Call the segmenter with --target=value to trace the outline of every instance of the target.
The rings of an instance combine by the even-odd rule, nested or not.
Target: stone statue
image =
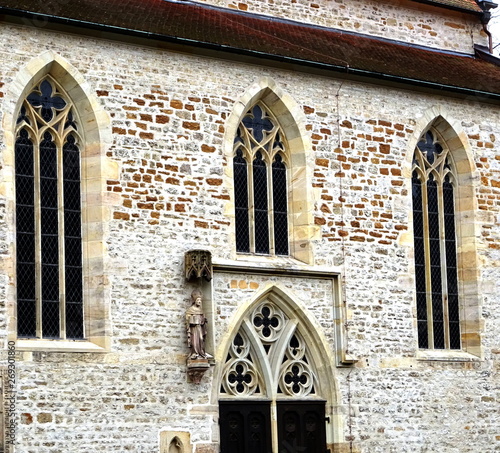
[[[202,294],[200,290],[197,289],[192,292],[191,297],[192,303],[186,313],[186,328],[188,339],[188,346],[190,349],[190,354],[189,359],[208,359],[213,357],[205,351],[205,339],[207,332],[207,319],[204,315],[202,305]]]

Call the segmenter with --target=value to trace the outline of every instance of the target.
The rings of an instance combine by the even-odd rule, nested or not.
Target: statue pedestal
[[[188,358],[187,363],[187,371],[188,377],[190,381],[197,384],[200,383],[201,379],[203,375],[210,367],[208,359],[198,358],[200,359],[192,359]]]

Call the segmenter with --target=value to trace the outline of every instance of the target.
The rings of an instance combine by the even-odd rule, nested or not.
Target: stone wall
[[[342,275],[342,296],[346,306],[347,349],[360,360],[351,367],[332,368],[338,401],[329,401],[337,415],[329,434],[336,451],[382,452],[492,452],[498,450],[498,397],[494,394],[499,372],[499,232],[500,176],[498,107],[478,102],[315,76],[110,41],[4,24],[1,31],[2,54],[1,85],[4,118],[1,134],[1,291],[5,296],[0,311],[0,330],[5,343],[13,322],[13,216],[5,207],[12,207],[12,162],[5,162],[9,155],[5,117],[17,100],[8,97],[20,69],[49,48],[84,78],[109,120],[110,140],[103,145],[103,162],[115,171],[104,173],[109,217],[104,216],[104,258],[108,290],[102,297],[109,310],[110,344],[108,353],[23,351],[17,355],[19,428],[17,453],[159,451],[160,432],[189,432],[193,451],[218,451],[216,367],[209,371],[198,386],[187,382],[185,363],[187,352],[183,320],[193,285],[185,282],[183,275],[184,252],[191,249],[210,249],[215,261],[297,270],[297,277],[217,273],[210,290],[214,313],[214,352],[224,350],[223,335],[233,326],[237,310],[271,285],[284,289],[323,330],[325,351],[335,354],[334,297],[327,294],[325,281],[300,277],[300,270],[330,269]],[[411,197],[408,170],[415,141],[427,125],[425,119],[439,114],[457,129],[455,134],[466,139],[466,149],[478,170],[472,176],[477,205],[474,222],[481,294],[475,299],[482,319],[482,358],[471,355],[425,358],[417,352],[412,261]],[[235,256],[228,154],[233,138],[225,135],[229,117],[250,86],[263,80],[272,80],[302,111],[293,116],[304,123],[311,215],[316,233],[311,240],[313,263],[308,266],[293,260]]]

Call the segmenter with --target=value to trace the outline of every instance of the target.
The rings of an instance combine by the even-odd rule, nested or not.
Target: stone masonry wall
[[[353,2],[348,0],[320,0],[316,1],[300,0],[292,1],[278,0],[200,0],[202,2],[247,12],[262,14],[328,27],[432,47],[468,53],[473,53],[473,43],[487,45],[487,38],[484,34],[479,19],[470,15],[446,9],[426,6],[413,1],[397,0],[372,1],[366,0]]]
[[[106,353],[24,352],[17,355],[19,432],[16,453],[94,452],[159,452],[159,431],[190,431],[194,451],[218,451],[217,402],[213,397],[219,387],[210,370],[198,386],[187,382],[185,363],[187,352],[183,321],[192,288],[183,278],[184,253],[191,249],[209,249],[216,260],[234,260],[233,227],[226,214],[234,209],[225,174],[230,163],[225,156],[225,126],[236,102],[253,83],[268,76],[302,108],[312,146],[310,158],[314,204],[313,220],[321,232],[313,241],[314,267],[329,268],[343,273],[342,293],[347,307],[347,340],[349,352],[360,359],[353,367],[334,368],[341,418],[336,433],[337,451],[390,452],[491,453],[499,449],[498,422],[499,336],[500,188],[499,125],[498,106],[477,103],[476,99],[456,99],[237,63],[32,28],[1,25],[0,102],[4,99],[19,69],[47,49],[55,51],[82,74],[111,119],[112,139],[105,156],[119,168],[119,178],[106,180],[107,191],[115,196],[105,240],[110,286],[111,351]],[[457,120],[465,133],[479,176],[476,217],[481,293],[479,303],[483,322],[483,360],[422,360],[417,353],[413,279],[409,181],[403,171],[410,152],[408,144],[425,112],[438,105],[448,121]],[[237,308],[269,284],[288,289],[322,326],[331,352],[336,350],[331,299],[327,298],[323,283],[302,278],[217,274],[212,291],[217,331],[215,348],[221,348],[219,333],[230,327]],[[0,248],[2,269],[13,260],[11,242],[15,226],[5,221],[6,195],[2,185],[0,204]],[[6,343],[8,309],[4,303],[0,306],[0,332]],[[0,138],[2,182],[10,180],[4,171],[5,131],[2,127]],[[14,284],[13,276],[0,274],[0,292]],[[288,262],[288,267],[300,269],[298,263]],[[277,265],[263,258],[267,267]]]

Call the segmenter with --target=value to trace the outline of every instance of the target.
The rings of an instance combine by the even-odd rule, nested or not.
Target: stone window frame
[[[479,226],[477,218],[478,208],[476,190],[480,183],[480,176],[473,159],[473,153],[466,134],[458,120],[454,119],[444,106],[433,106],[424,113],[417,123],[408,143],[408,150],[403,169],[410,206],[412,190],[412,163],[415,150],[422,137],[431,129],[442,146],[447,148],[454,163],[456,181],[455,204],[457,259],[459,290],[460,329],[461,335],[461,350],[443,349],[418,349],[417,338],[417,318],[415,294],[415,274],[413,232],[413,212],[409,208],[409,220],[408,243],[410,248],[409,261],[409,268],[414,296],[413,311],[416,351],[416,357],[421,360],[458,361],[483,360],[483,352],[481,337],[484,322],[481,315],[481,296],[479,272],[478,246],[477,241]]]
[[[417,311],[425,312],[425,334],[418,329],[419,349],[461,349],[459,318],[454,320],[452,314],[459,315],[457,294],[450,293],[448,286],[456,287],[458,282],[456,265],[448,267],[448,259],[452,261],[457,260],[456,239],[456,217],[454,212],[455,206],[459,204],[454,195],[458,188],[453,157],[446,146],[441,146],[440,134],[431,127],[423,135],[414,153],[413,175],[417,176],[419,183],[421,195],[420,199],[422,216],[421,227],[423,231],[421,249],[421,254],[424,259],[423,268],[426,277],[419,283],[416,276],[416,286],[425,285],[425,300],[419,299],[417,290]],[[431,247],[431,239],[428,233],[430,229],[429,190],[427,186],[431,179],[436,182],[436,192],[438,226],[436,232],[439,237],[433,239],[439,243],[439,248]],[[442,313],[439,320],[443,323],[442,348],[435,347],[442,341],[436,339],[435,316],[434,311],[435,305],[433,298],[439,296]],[[431,263],[439,260],[440,268],[440,277],[435,285],[435,275],[432,275]],[[430,162],[428,156],[424,156],[426,144],[429,149],[431,145],[434,153]],[[453,219],[450,230],[446,223],[446,214]],[[448,191],[452,195],[445,196],[445,184],[447,180]],[[415,218],[415,205],[413,205],[413,213]],[[439,286],[439,290],[435,290],[435,286]],[[428,343],[428,347],[421,346]],[[454,323],[456,328],[451,329]],[[432,145],[427,141],[431,139]],[[453,240],[449,237],[453,234]]]
[[[59,296],[57,315],[49,312],[50,316],[43,314],[44,308],[42,283],[43,265],[35,265],[34,270],[35,316],[34,335],[26,335],[19,338],[52,338],[45,332],[52,330],[44,325],[45,321],[50,324],[58,325],[58,339],[74,338],[84,339],[83,310],[83,295],[72,301],[79,306],[77,316],[81,317],[74,337],[69,334],[66,315],[68,311],[67,292],[68,281],[66,275],[69,267],[67,257],[80,271],[74,277],[77,281],[78,287],[82,288],[82,246],[81,234],[79,234],[79,251],[73,246],[73,251],[66,245],[66,188],[65,184],[67,143],[65,137],[72,137],[74,144],[73,153],[77,153],[78,159],[77,171],[78,175],[77,186],[73,185],[73,191],[78,194],[79,204],[73,208],[78,214],[78,219],[71,228],[76,232],[81,232],[81,206],[80,149],[85,143],[78,130],[81,126],[77,111],[65,92],[49,74],[40,80],[36,88],[42,89],[42,84],[48,83],[51,89],[51,96],[64,100],[64,107],[58,109],[52,108],[53,114],[48,121],[40,115],[40,111],[26,98],[23,103],[24,116],[19,118],[15,133],[16,139],[15,153],[22,151],[23,145],[18,150],[17,143],[23,132],[31,144],[32,158],[34,162],[32,175],[34,198],[31,210],[34,222],[34,234],[33,249],[34,263],[41,263],[44,252],[43,244],[42,201],[49,191],[42,183],[42,175],[50,164],[42,165],[42,148],[46,135],[50,134],[53,145],[56,168],[55,182],[57,193],[56,201],[57,233],[57,263],[58,283],[57,288]],[[19,195],[17,184],[18,170],[16,164],[16,195]],[[19,213],[19,207],[16,203],[16,217]],[[18,337],[20,318],[18,310]],[[19,253],[20,245],[16,242],[16,248]],[[39,90],[35,89],[30,95]]]
[[[247,194],[247,216],[246,221],[239,220],[243,223],[238,225],[238,216],[235,217],[236,241],[237,253],[264,254],[274,256],[288,256],[290,249],[288,242],[288,208],[290,201],[289,179],[290,175],[290,159],[287,145],[278,120],[260,100],[249,109],[245,117],[254,114],[256,108],[260,109],[265,120],[272,124],[272,129],[265,134],[258,144],[256,140],[255,132],[251,132],[247,126],[241,122],[238,129],[240,133],[234,144],[235,151],[233,159],[233,169],[235,168],[236,152],[241,151],[241,159],[245,161],[246,177],[246,182],[235,180],[233,181],[235,192],[246,190]],[[279,186],[276,181],[273,163],[279,155],[282,165],[285,169],[285,181],[286,215],[287,242],[286,253],[280,252],[278,248],[283,248],[282,244],[276,246],[276,242],[275,205],[274,195]],[[264,197],[267,208],[267,225],[267,252],[259,251],[258,230],[256,226],[256,207],[260,197],[261,204]],[[267,183],[265,196],[256,194],[256,187],[254,169],[254,164],[257,155],[261,155],[261,160],[265,166]],[[248,250],[238,250],[238,241],[246,228],[248,235]]]
[[[15,239],[15,139],[16,121],[23,101],[44,78],[50,75],[66,93],[77,111],[82,127],[80,133],[83,138],[84,144],[80,150],[81,156],[82,223],[84,324],[85,338],[81,340],[37,339],[17,338],[16,275],[15,240],[11,240],[8,251],[8,258],[3,263],[3,270],[9,278],[8,298],[8,338],[16,341],[16,349],[20,351],[34,351],[38,350],[60,352],[109,352],[111,340],[110,305],[110,287],[108,267],[108,259],[105,243],[111,217],[112,200],[107,200],[106,180],[118,178],[119,170],[117,165],[113,165],[106,156],[105,150],[111,143],[110,118],[98,101],[91,87],[74,66],[53,51],[47,51],[27,63],[19,72],[9,87],[5,101],[5,111],[3,121],[5,140],[5,146],[3,154],[3,194],[6,200],[6,217],[10,237]]]
[[[227,164],[225,168],[225,182],[231,197],[231,203],[228,203],[225,213],[230,220],[232,226],[230,242],[232,245],[231,258],[235,260],[258,261],[262,262],[267,260],[278,263],[289,262],[290,259],[309,264],[314,264],[313,247],[312,241],[320,238],[320,228],[314,224],[313,214],[318,194],[312,190],[312,171],[314,167],[314,161],[310,137],[306,127],[306,118],[300,105],[280,87],[272,78],[263,77],[248,88],[244,94],[237,100],[227,121],[224,139],[224,152]],[[288,207],[289,257],[268,255],[253,256],[236,252],[234,175],[233,174],[234,140],[241,122],[249,110],[258,103],[264,106],[267,110],[276,120],[284,135],[283,140],[286,144],[286,151],[289,157],[287,161]]]

